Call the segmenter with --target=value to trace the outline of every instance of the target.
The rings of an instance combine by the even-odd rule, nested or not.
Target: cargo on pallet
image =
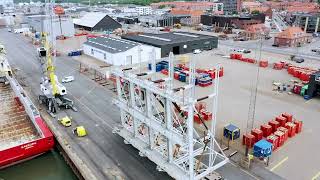
[[[273,69],[278,70],[282,70],[284,66],[281,62],[277,62],[273,64]]]
[[[194,122],[198,124],[199,124],[203,123],[201,121],[202,118],[203,120],[203,116],[199,113],[195,113],[194,116]],[[200,120],[200,118],[201,118],[201,119]]]
[[[168,69],[162,69],[161,72],[162,74],[167,75],[168,75]]]
[[[265,158],[271,156],[272,152],[272,147],[273,145],[269,142],[263,139],[259,141],[254,144],[253,153],[254,156],[260,158]]]
[[[202,117],[203,115],[204,120],[208,121],[212,120],[212,115],[213,117],[212,113],[206,110],[202,111],[201,110]]]
[[[242,144],[249,148],[252,148],[256,140],[255,141],[255,136],[250,133],[247,133],[243,135],[243,139]]]
[[[267,137],[272,134],[272,126],[271,126],[268,124],[263,124],[265,125],[261,125],[260,129],[262,130],[264,138],[265,137]]]
[[[259,66],[264,68],[268,67],[268,61],[264,60],[260,60],[262,61],[259,61]]]
[[[293,86],[293,90],[292,90],[294,94],[300,94],[301,92],[302,86],[304,85],[300,84],[296,84]]]
[[[232,124],[229,124],[225,126],[223,130],[223,136],[228,139],[233,141],[234,140],[238,139],[239,137],[240,139],[240,129],[236,126]]]
[[[276,120],[272,120],[267,123],[272,127],[272,133],[276,131],[279,126],[280,128],[280,126],[279,122],[275,121]]]
[[[279,122],[280,126],[284,127],[286,122],[287,122],[287,118],[282,116],[277,116],[275,120],[278,122]]]
[[[255,128],[251,130],[251,134],[255,136],[255,140],[256,142],[261,140],[263,138],[263,134],[262,130]]]
[[[197,102],[195,105],[195,109],[198,110],[196,111],[200,113],[202,109],[203,111],[203,109],[206,110],[207,106],[208,105],[204,102]]]
[[[293,118],[293,115],[289,113],[285,112],[281,114],[283,115],[281,116],[285,117],[287,122],[292,122]]]
[[[276,136],[272,134],[270,135],[265,139],[269,142],[272,143],[273,147],[272,149],[273,151],[277,149],[279,146],[279,138]]]
[[[285,140],[285,134],[281,131],[277,131],[273,133],[275,134],[274,135],[278,137],[279,138],[278,147],[280,147],[284,144]]]
[[[280,131],[284,133],[284,141],[288,141],[287,140],[289,136],[288,137],[289,133],[289,132],[287,128],[283,127],[280,127],[276,130],[279,131]]]
[[[291,122],[287,122],[285,125],[285,126],[288,130],[288,136],[290,137],[294,137],[296,133],[296,124],[295,124]]]
[[[303,125],[302,121],[294,120],[293,122],[296,126],[296,132],[297,134],[301,132],[302,130],[302,125]]]

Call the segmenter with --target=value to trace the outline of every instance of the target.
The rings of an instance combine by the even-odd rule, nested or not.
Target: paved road
[[[78,73],[78,63],[67,57],[59,57],[56,62],[57,67],[57,74],[60,78],[67,75],[74,75],[76,80],[72,83],[64,85],[68,88],[68,96],[75,101],[79,112],[67,111],[63,112],[58,116],[69,115],[73,117],[73,126],[80,125],[84,125],[88,131],[88,136],[84,138],[78,138],[72,135],[70,128],[64,128],[54,121],[55,125],[65,137],[66,141],[70,146],[83,160],[100,179],[113,179],[114,176],[119,175],[127,179],[139,180],[166,179],[172,179],[165,173],[156,171],[156,165],[145,158],[140,157],[137,150],[131,146],[123,144],[123,139],[116,135],[112,134],[112,128],[119,123],[119,110],[113,106],[111,102],[113,93],[98,85],[86,76]],[[9,33],[4,30],[0,30],[0,41],[4,42],[7,49],[9,62],[14,66],[20,69],[19,74],[27,77],[26,81],[34,96],[39,95],[40,68],[37,60],[35,48],[24,38],[21,35]],[[217,171],[227,179],[237,179],[241,180],[262,179],[261,177],[275,177],[272,179],[282,179],[274,174],[261,175],[253,175],[247,171],[241,170],[233,163],[229,163]],[[265,174],[265,169],[261,171]]]
[[[274,47],[272,46],[273,42],[273,39],[267,40],[263,40],[262,45],[262,51],[285,55],[296,55],[303,58],[313,60],[320,60],[320,55],[311,52],[311,49],[320,46],[320,39],[316,38],[311,44],[307,44],[302,47],[297,48],[281,47]],[[219,47],[224,46],[228,48],[244,48],[248,49],[255,50],[260,46],[260,42],[259,40],[247,41],[242,42],[240,41],[236,42],[232,40],[228,40],[224,41],[219,41]]]

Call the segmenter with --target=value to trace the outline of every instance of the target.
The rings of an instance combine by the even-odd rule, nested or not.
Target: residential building
[[[226,14],[238,14],[236,13],[241,12],[241,8],[242,0],[220,0],[217,2],[222,3],[223,3],[223,9]]]
[[[246,35],[245,39],[250,40],[255,40],[260,38],[261,37],[265,37],[269,36],[270,30],[271,29],[267,28],[264,24],[252,24],[254,25],[250,25],[246,27],[245,32],[245,37]]]
[[[136,7],[135,8],[135,9],[138,14],[138,15],[143,16],[152,14],[152,10],[151,6],[138,6]]]
[[[88,31],[112,31],[118,28],[120,28],[122,27],[120,23],[115,20],[105,13],[91,12],[90,13],[86,13],[83,17],[74,21],[74,24],[76,28],[82,28]]]
[[[214,9],[214,6],[217,4],[213,2],[187,2],[177,1],[173,1],[171,2],[166,2],[152,3],[151,6],[152,8],[157,9],[162,6],[173,8],[188,10],[202,10],[202,11],[210,9]]]
[[[263,7],[252,7],[247,10],[251,13],[255,11],[258,11],[260,13],[266,14],[264,15],[270,19],[272,19],[273,12],[271,8],[266,6],[261,6]]]
[[[218,44],[218,38],[214,36],[199,34],[183,32],[171,32],[169,33],[161,33],[157,34],[147,33],[135,35],[126,35],[121,38],[153,46],[161,49],[161,57],[167,57],[171,51],[175,54],[181,54],[190,53],[194,51],[195,49],[208,50],[215,48],[217,48]]]
[[[312,39],[312,37],[311,35],[306,33],[299,27],[290,27],[285,30],[279,33],[274,39],[274,45],[279,46],[284,46],[295,47],[300,46],[306,43],[310,43]]]
[[[82,46],[84,53],[85,54],[93,57],[108,64],[115,65],[115,66],[126,65],[134,64],[149,61],[150,53],[155,51],[155,58],[160,60],[160,48],[158,48],[143,44],[123,39],[114,38],[108,37],[98,37],[94,38],[89,38],[87,42],[85,42]]]

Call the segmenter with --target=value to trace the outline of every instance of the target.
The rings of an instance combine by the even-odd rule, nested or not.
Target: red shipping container
[[[207,111],[202,111],[201,113],[205,121],[206,120],[207,121],[212,120],[212,113]]]
[[[288,137],[288,129],[284,127],[280,127],[279,126],[278,131],[282,131],[284,134],[284,141],[287,141]]]
[[[288,130],[288,136],[290,137],[294,137],[296,133],[296,125],[295,124],[291,122],[287,122],[285,126]]]
[[[244,145],[249,148],[252,148],[255,142],[255,136],[250,133],[247,133],[243,135],[243,145]]]
[[[292,114],[290,114],[286,112],[281,114],[283,115],[281,116],[285,117],[287,122],[292,122],[293,118]]]
[[[200,114],[201,119],[202,118],[203,118],[200,113],[199,115],[197,114],[194,114],[194,122],[198,124],[201,124],[201,121],[199,117]]]
[[[179,74],[181,73],[177,72],[174,72],[174,79],[178,80],[179,78]]]
[[[161,69],[161,73],[167,75],[168,75],[168,70],[167,69],[163,69],[162,71]]]
[[[279,122],[280,126],[284,127],[286,122],[287,122],[287,119],[286,118],[282,116],[278,116],[277,118],[276,116],[276,121]]]
[[[236,54],[236,59],[241,60],[242,58],[242,54]]]
[[[255,136],[255,140],[256,142],[260,141],[263,137],[263,133],[262,130],[255,128],[256,129],[252,129],[251,134]]]
[[[230,54],[230,59],[236,59],[236,55],[234,54]]]
[[[215,79],[215,70],[210,70],[212,71],[208,71],[210,72],[208,73],[211,78],[214,79]]]
[[[222,77],[224,74],[224,68],[222,66],[219,71],[219,77]]]
[[[282,146],[284,144],[285,140],[285,134],[281,131],[277,131],[273,134],[279,138],[278,147]]]
[[[263,68],[268,67],[268,61],[263,61],[262,59],[259,63],[260,68],[261,67],[265,67]]]
[[[249,63],[256,63],[256,60],[254,59],[248,58],[247,61]]]
[[[302,85],[300,84],[295,84],[293,88],[293,93],[298,94],[300,94],[302,87]],[[288,121],[288,120],[287,119],[287,121]]]
[[[206,109],[207,106],[205,102],[199,102],[195,104],[195,108],[199,114],[201,111],[201,110]]]
[[[300,80],[305,81],[309,81],[310,79],[310,74],[307,72],[302,72],[300,76]]]
[[[301,132],[302,130],[302,123],[303,125],[302,121],[294,120],[293,122],[296,126],[296,132],[297,134]]]
[[[263,136],[266,137],[270,135],[271,135],[272,131],[272,127],[270,125],[266,124],[262,125],[261,124],[261,129],[263,133]]]
[[[282,70],[283,69],[283,65],[280,63],[274,63],[273,68],[273,69],[278,70]]]
[[[273,151],[277,149],[279,145],[279,138],[278,137],[274,135],[271,135],[267,137],[266,140],[271,143],[272,143],[273,147],[272,149]]]
[[[280,123],[274,120],[271,120],[271,122],[270,120],[268,124],[272,127],[272,133],[276,131],[279,126],[280,128]]]

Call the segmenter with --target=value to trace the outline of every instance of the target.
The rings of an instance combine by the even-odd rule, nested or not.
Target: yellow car
[[[70,118],[67,116],[64,117],[57,120],[62,124],[62,125],[66,127],[70,127],[71,125],[71,119],[73,118]]]
[[[78,137],[82,137],[87,135],[86,129],[82,126],[79,126],[73,129],[73,134],[77,135]]]

